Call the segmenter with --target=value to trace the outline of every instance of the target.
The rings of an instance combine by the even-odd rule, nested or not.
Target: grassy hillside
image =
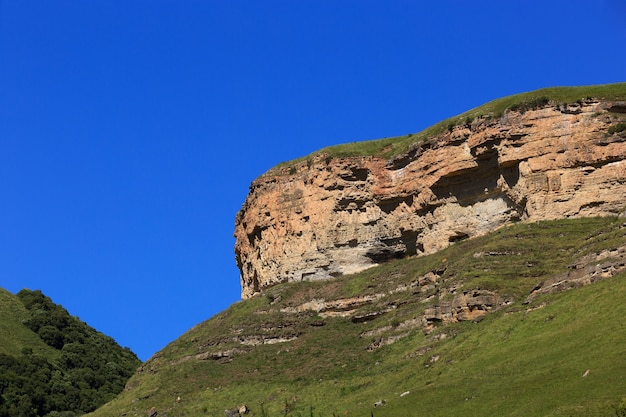
[[[49,355],[50,359],[54,359],[58,356],[39,338],[37,334],[25,326],[23,322],[29,318],[29,312],[15,295],[5,290],[0,288],[0,329],[0,354],[4,354],[12,356],[17,356],[21,354],[23,349],[27,348],[38,354]]]
[[[570,103],[579,103],[585,100],[595,100],[599,99],[614,100],[626,100],[626,83],[573,87],[557,87],[547,88],[500,98],[438,123],[418,133],[397,137],[355,142],[328,147],[320,150],[312,154],[295,160],[279,164],[276,168],[288,167],[298,162],[311,159],[317,155],[323,154],[331,158],[337,157],[374,156],[391,158],[406,151],[411,144],[422,142],[457,125],[470,123],[474,120],[482,117],[493,118],[499,118],[508,111],[522,111],[547,105],[560,106]],[[276,172],[273,168],[269,173]]]
[[[38,291],[22,290],[16,296],[0,288],[0,417],[74,417],[90,411],[115,397],[123,388],[126,381],[141,363],[129,349],[120,347],[113,339],[97,331],[70,314],[61,306],[54,304],[50,298]]]
[[[559,274],[585,270],[581,260],[588,259],[593,269],[597,254],[604,253],[610,269],[625,266],[615,250],[626,245],[626,222],[617,218],[595,218],[512,225],[485,237],[458,242],[445,250],[429,256],[401,260],[332,281],[291,283],[275,286],[262,295],[238,303],[186,333],[148,361],[128,382],[127,391],[89,416],[143,416],[154,407],[161,416],[218,416],[245,403],[251,416],[480,416],[616,416],[626,412],[626,361],[622,358],[626,339],[623,318],[626,313],[626,274],[622,273],[585,287],[527,298],[544,281]],[[443,324],[433,321],[424,324],[425,311],[477,290],[497,292],[500,301],[494,312],[476,319]]]

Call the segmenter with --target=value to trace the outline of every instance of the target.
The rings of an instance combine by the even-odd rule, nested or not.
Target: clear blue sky
[[[274,165],[334,144],[412,133],[498,97],[549,86],[600,84],[626,81],[626,6],[619,0],[514,1],[228,0],[93,0],[0,0],[0,286],[14,293],[23,288],[39,289],[88,323],[146,359],[194,325],[223,310],[241,297],[233,250],[234,217],[244,201],[251,181]]]

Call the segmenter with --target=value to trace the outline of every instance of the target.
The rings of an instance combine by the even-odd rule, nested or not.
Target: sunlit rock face
[[[510,222],[574,217],[616,215],[626,207],[626,132],[613,128],[626,120],[626,104],[588,100],[575,105],[546,107],[521,113],[509,111],[499,119],[484,118],[459,126],[411,147],[406,153],[390,160],[374,157],[328,158],[321,154],[283,168],[276,168],[253,182],[246,200],[236,218],[235,237],[236,260],[241,273],[242,297],[248,298],[268,287],[282,282],[327,279],[360,271],[391,259],[432,253],[460,240],[484,234]]]

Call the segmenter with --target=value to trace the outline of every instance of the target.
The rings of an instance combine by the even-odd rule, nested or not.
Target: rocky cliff
[[[432,253],[456,241],[484,234],[512,221],[531,221],[569,217],[617,215],[626,207],[626,102],[587,98],[568,105],[547,102],[535,108],[505,111],[501,117],[485,116],[459,123],[425,140],[417,140],[404,152],[391,158],[373,156],[340,158],[321,152],[306,159],[271,171],[253,182],[248,196],[236,218],[236,260],[241,272],[242,298],[248,298],[268,287],[282,282],[325,279],[360,271],[391,259]]]

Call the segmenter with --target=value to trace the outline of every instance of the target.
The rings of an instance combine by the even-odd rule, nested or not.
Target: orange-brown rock
[[[507,112],[499,119],[481,118],[414,145],[405,153],[390,160],[376,157],[329,158],[322,154],[281,169],[276,169],[254,181],[249,194],[236,219],[236,259],[241,272],[242,297],[247,298],[274,284],[290,281],[326,279],[360,271],[390,259],[432,253],[458,240],[485,234],[509,222],[574,217],[616,215],[626,206],[626,131],[609,134],[609,128],[626,120],[624,104],[589,100],[567,106],[550,106],[524,112]]]

